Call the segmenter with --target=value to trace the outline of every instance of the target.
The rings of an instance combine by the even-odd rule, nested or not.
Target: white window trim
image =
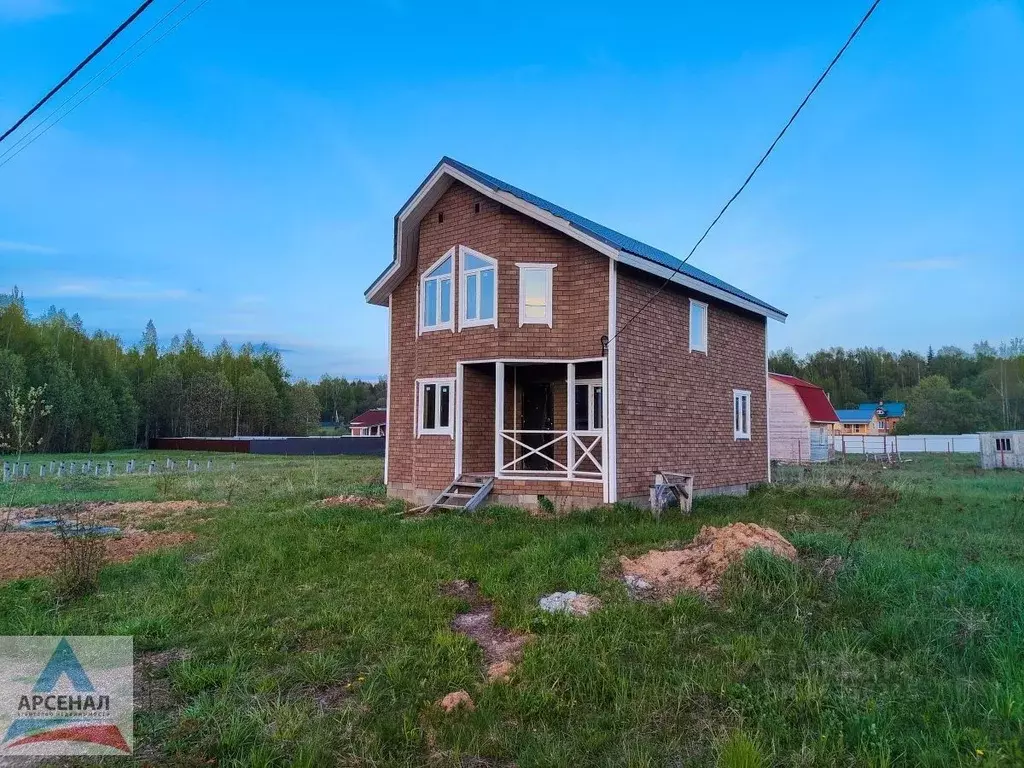
[[[553,271],[558,265],[551,263],[515,263],[519,270],[519,326],[521,327],[527,324],[547,325],[550,329],[553,325]],[[525,293],[524,288],[523,273],[530,270],[547,271],[546,317],[539,319],[527,319],[526,314]]]
[[[496,259],[466,246],[458,246],[459,258],[459,330],[471,327],[491,326],[497,328],[498,324],[498,280],[499,276],[498,263]],[[480,291],[481,282],[478,274],[492,267],[494,271],[494,294],[493,301],[494,317],[490,319],[469,319],[465,316],[468,307],[467,296],[468,277],[474,274],[478,275],[478,291]],[[467,269],[465,263],[466,255],[471,255],[486,261],[492,266],[484,268]],[[477,307],[479,313],[480,302],[478,294]]]
[[[696,305],[703,307],[703,328],[702,330],[703,346],[695,346],[693,342],[693,328],[689,326],[689,350],[692,352],[699,352],[707,354],[708,348],[708,339],[709,311],[708,304],[694,299],[690,299],[689,306],[688,326],[692,325],[693,313],[693,306]]]
[[[751,392],[744,390],[733,390],[733,404],[732,423],[734,430],[734,440],[751,440],[751,435],[752,418],[751,409]],[[737,428],[736,423],[739,410],[738,404],[742,398],[746,400],[746,417],[745,432],[742,428]]]
[[[454,288],[456,277],[456,248],[454,247],[445,253],[426,269],[420,277],[417,298],[417,326],[419,334],[435,331],[446,330],[455,331],[455,292]],[[428,279],[438,280],[438,278],[428,278],[429,273],[450,257],[452,261],[452,273],[449,279],[452,285],[450,292],[451,306],[449,312],[449,321],[429,326],[425,325],[424,314],[426,304],[425,299],[425,284]],[[438,287],[438,319],[441,314],[441,303],[440,290]]]
[[[416,431],[416,436],[432,436],[437,435],[454,437],[454,430],[456,395],[456,377],[439,377],[433,378],[417,379],[414,400],[414,407]],[[427,429],[422,426],[422,416],[420,404],[423,400],[423,393],[424,387],[431,384],[438,385],[438,395],[435,400],[435,425],[440,422],[440,387],[446,385],[450,387],[449,407],[449,424],[445,427],[436,427],[432,429]]]
[[[592,379],[574,379],[574,386],[587,386],[588,390],[587,401],[587,417],[588,429],[578,431],[573,423],[573,430],[576,434],[592,436],[600,435],[604,433],[604,428],[592,428],[594,412],[595,388],[602,388],[603,397],[605,394],[603,389],[604,384],[602,379],[596,378]],[[602,419],[605,417],[602,412]]]

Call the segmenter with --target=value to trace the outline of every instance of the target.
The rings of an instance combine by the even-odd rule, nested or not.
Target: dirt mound
[[[56,569],[62,544],[59,535],[39,532],[9,532],[0,534],[0,581],[46,575],[52,573]],[[128,562],[140,554],[158,549],[177,546],[195,540],[195,535],[187,532],[153,532],[131,531],[119,537],[104,539],[105,559],[106,564]]]
[[[690,544],[679,550],[653,550],[635,559],[620,557],[623,574],[633,593],[645,593],[653,597],[668,598],[680,592],[689,590],[712,596],[718,592],[721,579],[728,566],[740,560],[752,549],[762,548],[793,561],[798,557],[795,548],[775,530],[748,523],[736,523],[720,528],[704,526]]]

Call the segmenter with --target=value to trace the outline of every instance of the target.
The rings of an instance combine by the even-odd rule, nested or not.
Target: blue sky
[[[33,313],[55,304],[134,343],[151,317],[164,341],[190,327],[205,342],[264,340],[281,348],[295,376],[376,376],[386,370],[386,311],[364,304],[361,293],[391,258],[394,212],[445,153],[660,248],[683,256],[750,168],[862,14],[867,2],[575,3],[418,3],[402,0],[356,3],[210,0],[185,23],[46,135],[0,169],[0,286],[23,287]],[[694,257],[693,263],[791,313],[787,325],[771,324],[769,346],[806,352],[831,345],[925,349],[931,344],[995,341],[1024,333],[1020,288],[1024,280],[1024,7],[1019,2],[886,0],[762,171]],[[136,6],[136,0],[0,0],[0,119],[7,126]],[[99,63],[100,67],[178,1],[158,0]]]

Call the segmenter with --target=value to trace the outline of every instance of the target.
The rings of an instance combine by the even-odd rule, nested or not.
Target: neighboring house
[[[373,437],[386,435],[387,419],[387,412],[386,408],[376,408],[365,412],[352,420],[349,425],[352,436],[363,437]]]
[[[368,302],[389,307],[390,337],[385,478],[390,495],[426,503],[463,474],[490,475],[497,500],[530,505],[544,495],[563,505],[646,499],[658,469],[693,473],[698,491],[740,492],[768,479],[766,335],[768,318],[785,321],[782,311],[680,260],[453,160],[444,157],[396,215],[393,261],[366,292]]]
[[[982,467],[988,469],[1024,469],[1024,431],[1004,431],[1002,432],[986,432],[980,433]]]
[[[828,460],[830,455],[830,443],[833,426],[839,423],[839,418],[823,389],[804,380],[788,375],[769,373],[769,414],[770,458],[787,463],[820,462]]]
[[[845,435],[875,435],[882,434],[881,423],[876,413],[872,410],[852,409],[840,409],[836,411],[840,424],[833,430],[834,434]]]
[[[874,411],[877,417],[878,427],[878,433],[890,433],[898,422],[905,416],[906,408],[905,403],[897,402],[886,402],[880,401],[877,403],[860,403],[857,407],[861,410]]]

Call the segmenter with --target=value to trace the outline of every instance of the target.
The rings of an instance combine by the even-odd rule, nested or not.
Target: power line
[[[61,121],[83,104],[156,45],[176,29],[210,0],[202,0],[198,4],[171,26],[149,45],[128,61],[94,89],[87,94],[63,114],[9,157],[0,162],[0,169],[10,162]]]
[[[20,118],[0,137],[0,143],[16,130],[71,80],[147,9],[152,4],[153,0],[144,0],[140,6],[113,31],[106,38],[102,43],[98,46],[27,112]]]
[[[603,342],[604,348],[619,335],[643,312],[647,309],[657,296],[661,294],[671,281],[688,261],[732,204],[745,189],[762,166],[811,98],[852,43],[878,6],[882,0],[875,0],[853,30],[844,44],[835,55],[755,166],[737,190],[729,199],[698,240],[688,254],[640,308],[608,340]]]
[[[180,1],[115,57],[107,63],[58,106],[36,124],[5,151],[0,156],[0,160],[17,151],[21,145],[29,143],[35,133],[81,93],[160,26],[189,0],[178,0]]]

